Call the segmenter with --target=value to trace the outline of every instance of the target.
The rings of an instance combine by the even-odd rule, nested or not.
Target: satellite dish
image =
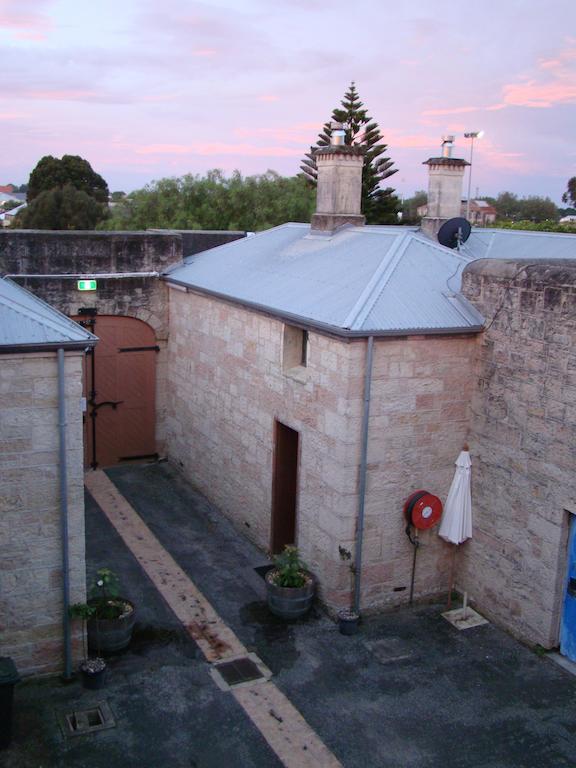
[[[451,248],[457,248],[469,238],[471,231],[471,225],[468,220],[462,217],[455,217],[447,221],[440,227],[437,238],[441,245]]]

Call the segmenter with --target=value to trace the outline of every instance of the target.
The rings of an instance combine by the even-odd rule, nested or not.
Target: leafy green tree
[[[331,136],[331,121],[343,123],[346,134],[346,144],[365,147],[362,186],[362,209],[368,224],[378,224],[397,223],[397,213],[401,205],[392,187],[381,188],[381,183],[399,170],[392,167],[394,162],[384,155],[388,145],[382,142],[382,135],[377,124],[368,114],[359,98],[353,81],[341,102],[341,108],[335,108],[330,122],[325,123],[315,146],[311,147],[302,162],[301,169],[303,175],[309,183],[315,185],[317,180],[317,169],[314,154],[316,149],[330,144]]]
[[[558,210],[556,206],[550,198],[537,196],[531,196],[520,198],[515,194],[510,192],[504,192],[499,194],[494,203],[499,220],[522,221],[526,220],[530,221],[539,222],[549,220],[557,220],[558,216]]]
[[[115,191],[111,193],[110,197],[111,201],[116,202],[118,202],[122,200],[126,195],[127,194],[123,191]]]
[[[540,222],[554,220],[558,220],[558,211],[557,207],[551,199],[547,197],[531,196],[521,199],[521,214],[522,218],[535,222]]]
[[[237,170],[228,178],[219,170],[211,170],[204,177],[189,174],[179,178],[164,178],[129,194],[113,208],[111,218],[99,225],[98,229],[117,229],[121,230],[155,228],[240,230],[249,231],[263,230],[290,221],[309,222],[314,208],[314,193],[301,177],[282,177],[271,170],[262,175],[243,177]]]
[[[15,220],[12,226],[18,228],[56,230],[87,230],[94,229],[98,223],[104,219],[107,214],[107,207],[92,196],[68,183],[62,187],[58,187],[42,192],[34,198],[32,202],[15,216]]]
[[[428,201],[428,197],[426,191],[420,190],[415,192],[413,196],[409,198],[405,198],[402,205],[402,224],[409,225],[419,223],[421,218],[417,210],[421,205],[426,205]]]
[[[68,184],[94,198],[97,202],[104,203],[108,201],[108,187],[104,179],[94,171],[88,161],[78,156],[66,155],[59,159],[49,155],[42,158],[31,173],[28,186],[28,202],[31,202],[43,192],[63,187]]]
[[[574,206],[576,206],[576,175],[567,181],[567,190],[563,195],[561,200],[565,203],[569,203]]]

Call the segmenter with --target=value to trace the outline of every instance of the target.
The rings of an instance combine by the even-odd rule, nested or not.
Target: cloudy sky
[[[470,0],[466,3],[449,0],[347,0],[153,0],[0,0],[0,43],[2,47],[2,76],[0,88],[1,183],[23,183],[41,155],[78,154],[87,158],[113,189],[133,190],[154,179],[217,167],[252,174],[271,168],[285,174],[297,173],[300,159],[353,79],[371,116],[378,121],[398,170],[392,182],[406,196],[427,184],[422,161],[437,153],[442,133],[455,133],[460,156],[468,157],[469,148],[462,132],[484,129],[486,135],[475,144],[473,185],[486,195],[507,189],[523,194],[546,194],[558,202],[570,176],[576,175],[576,2],[572,0]]]

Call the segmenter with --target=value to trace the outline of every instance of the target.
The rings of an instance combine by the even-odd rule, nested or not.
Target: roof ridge
[[[372,310],[401,259],[409,240],[415,233],[407,232],[398,234],[396,241],[384,255],[370,280],[343,322],[343,327],[352,329],[354,325],[361,325]]]

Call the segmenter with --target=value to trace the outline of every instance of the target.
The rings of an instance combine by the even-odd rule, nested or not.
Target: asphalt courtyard
[[[264,583],[254,569],[267,560],[167,463],[143,466],[117,468],[91,480],[94,497],[87,492],[87,548],[89,576],[105,565],[120,574],[124,594],[138,606],[137,625],[130,650],[110,658],[106,689],[86,692],[77,681],[65,685],[56,678],[19,684],[15,692],[13,745],[0,754],[0,765],[6,768],[114,768],[122,766],[209,768],[324,766],[403,768],[550,768],[576,765],[576,678],[490,624],[459,633],[440,616],[443,606],[406,608],[365,620],[359,635],[344,638],[328,618],[316,610],[305,620],[287,625],[271,616],[264,603]],[[272,673],[270,681],[230,691],[219,688],[211,672],[214,662],[246,653],[254,653]],[[109,707],[115,726],[87,735],[63,735],[62,716],[93,708],[103,702]]]

